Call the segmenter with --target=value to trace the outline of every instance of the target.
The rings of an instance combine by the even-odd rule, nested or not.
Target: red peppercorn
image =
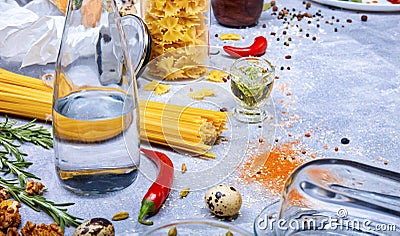
[[[361,17],[361,21],[365,22],[366,20],[367,22],[368,16],[366,15],[362,15]]]

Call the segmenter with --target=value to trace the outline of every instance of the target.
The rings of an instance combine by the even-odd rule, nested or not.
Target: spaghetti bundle
[[[52,105],[52,88],[48,87],[40,80],[26,76],[10,72],[0,68],[0,112],[10,114],[43,120],[51,119]]]
[[[212,158],[216,157],[212,154],[208,153],[217,138],[226,128],[227,113],[223,112],[156,102],[143,100],[139,102],[140,118],[140,134],[142,141],[167,146],[193,155],[197,155]],[[0,112],[15,115],[43,120],[50,120],[52,117],[52,103],[53,89],[41,81],[31,77],[17,74],[0,68]],[[58,127],[54,127],[58,135],[66,139],[86,141],[90,142],[108,139],[120,134],[125,128],[124,122],[116,119],[111,122],[98,121],[98,132],[87,132],[77,133],[74,127],[82,127],[83,132],[87,124],[77,121],[73,124],[66,123],[62,126]],[[63,117],[54,117],[57,119],[63,119]]]
[[[213,158],[212,154],[206,153],[207,150],[210,150],[216,139],[222,132],[225,128],[227,118],[226,113],[222,112],[208,110],[197,108],[180,106],[176,105],[142,100],[140,103],[140,110],[141,126],[141,139],[150,142],[168,146],[194,154],[201,155]]]

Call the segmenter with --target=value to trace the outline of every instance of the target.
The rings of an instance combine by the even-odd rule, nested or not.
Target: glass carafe
[[[131,59],[122,21],[115,4],[114,0],[71,0],[68,7],[59,54],[57,59],[54,86],[53,109],[53,128],[56,172],[63,186],[76,193],[89,194],[103,193],[122,189],[133,183],[138,174],[140,138],[139,133],[139,117],[134,64]]]

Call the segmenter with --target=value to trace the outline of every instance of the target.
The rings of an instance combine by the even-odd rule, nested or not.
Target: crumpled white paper
[[[47,0],[33,0],[23,7],[20,7],[16,2],[8,0],[0,0],[0,59],[10,61],[22,61],[21,67],[23,67],[35,64],[44,65],[55,61],[59,47],[64,23],[64,17],[60,11],[51,3]]]
[[[45,65],[56,61],[64,27],[65,17],[49,0],[32,0],[21,8],[15,0],[0,0],[0,60],[14,62],[21,62],[21,68],[32,65]],[[97,27],[89,29],[79,26],[70,27],[69,30],[68,38],[64,43],[69,46],[65,48],[74,49],[64,52],[63,62],[68,64],[80,56],[94,54],[95,48],[86,45],[95,45],[98,38],[100,29],[104,26],[108,25],[108,15],[103,15]]]
[[[48,0],[33,0],[21,8],[14,0],[0,0],[0,58],[3,60],[21,62],[21,67],[37,64],[38,65],[45,65],[49,63],[54,63],[56,60],[61,40],[65,19],[63,14]],[[71,44],[71,48],[75,50],[68,53],[71,55],[66,55],[70,60],[74,60],[75,57],[87,51],[86,45],[89,43],[93,44],[97,40],[99,27],[97,27],[90,31],[83,34],[78,30],[70,35],[67,44]]]

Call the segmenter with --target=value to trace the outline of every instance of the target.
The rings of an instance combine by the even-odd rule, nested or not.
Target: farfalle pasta
[[[210,70],[209,74],[206,76],[205,77],[207,80],[215,82],[226,82],[226,80],[229,75],[228,73],[218,70]]]
[[[156,81],[153,81],[147,84],[143,87],[143,90],[148,91],[154,91],[155,96],[156,95],[160,95],[164,94],[168,92],[171,86],[172,85],[164,84],[160,84],[160,83]]]
[[[142,16],[147,25],[152,39],[152,46],[151,59],[153,62],[148,64],[148,73],[155,78],[168,80],[191,79],[195,79],[207,73],[207,69],[204,66],[208,57],[208,46],[209,34],[208,30],[209,20],[209,1],[205,0],[142,0]]]
[[[198,91],[189,92],[189,97],[196,100],[202,100],[206,97],[213,96],[215,95],[215,90],[206,88],[203,88]]]

